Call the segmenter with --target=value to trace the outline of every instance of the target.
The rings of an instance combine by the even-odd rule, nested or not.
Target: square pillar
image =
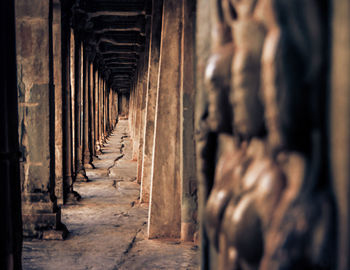
[[[53,54],[51,30],[52,26],[50,16],[52,7],[48,1],[33,1],[17,0],[16,5],[17,67],[19,106],[19,143],[23,158],[20,164],[21,173],[23,230],[24,236],[30,237],[57,238],[63,238],[66,233],[65,227],[61,222],[61,213],[56,201],[55,192],[55,111],[54,106],[55,94],[53,76],[53,66],[50,58]]]
[[[149,238],[165,238],[163,237],[179,238],[181,229],[181,190],[180,157],[180,103],[181,69],[182,29],[182,9],[183,1],[173,0],[168,1],[164,1],[162,31],[162,39],[161,43],[158,92],[156,115],[155,134],[155,139],[153,157],[153,165],[149,214],[148,231]]]
[[[151,40],[149,54],[149,69],[147,81],[147,91],[145,119],[145,128],[143,136],[144,140],[143,155],[143,160],[141,180],[140,201],[143,202],[149,202],[151,177],[152,163],[153,150],[155,119],[158,80],[159,68],[160,45],[161,37],[162,20],[163,0],[153,0],[153,10],[151,26]]]

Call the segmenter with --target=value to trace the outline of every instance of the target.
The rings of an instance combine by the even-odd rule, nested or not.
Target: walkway
[[[62,220],[71,232],[65,241],[25,240],[23,250],[23,270],[69,270],[98,269],[104,270],[115,269],[197,269],[197,253],[196,246],[173,241],[146,240],[148,206],[138,204],[139,186],[136,182],[137,163],[131,160],[132,150],[132,144],[128,132],[128,124],[127,120],[120,120],[107,145],[103,149],[103,153],[94,163],[96,169],[88,169],[87,172],[90,182],[75,183],[74,189],[83,197],[77,204],[62,207]]]

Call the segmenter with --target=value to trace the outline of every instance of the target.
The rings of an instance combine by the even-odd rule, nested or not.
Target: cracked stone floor
[[[25,240],[23,244],[23,270],[72,270],[99,269],[103,270],[116,269],[198,269],[198,254],[197,247],[190,243],[181,243],[175,240],[170,241],[148,240],[146,236],[148,207],[138,203],[139,191],[139,186],[136,182],[137,163],[132,160],[132,144],[128,131],[128,120],[120,120],[104,148],[103,153],[94,161],[95,169],[86,169],[90,181],[75,183],[74,188],[83,198],[75,204],[62,206],[62,221],[67,227],[70,233],[65,241],[53,240]]]

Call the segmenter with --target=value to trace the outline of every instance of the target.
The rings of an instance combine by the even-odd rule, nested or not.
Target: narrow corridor
[[[82,197],[79,202],[62,207],[62,220],[70,232],[68,238],[64,241],[55,241],[25,240],[23,247],[23,269],[43,270],[58,269],[72,270],[85,269],[99,269],[103,270],[114,269],[195,269],[197,265],[197,247],[192,243],[181,243],[175,240],[171,241],[147,240],[147,225],[148,206],[144,204],[139,204],[139,185],[136,181],[137,162],[132,160],[132,143],[129,133],[127,120],[120,120],[114,131],[108,139],[108,143],[102,149],[103,154],[99,155],[93,162],[95,169],[86,169],[89,181],[75,183],[74,188]]]
[[[291,1],[285,0],[52,0],[0,0],[0,32],[3,48],[0,52],[0,153],[0,270],[169,269],[239,270],[350,270],[350,0]]]

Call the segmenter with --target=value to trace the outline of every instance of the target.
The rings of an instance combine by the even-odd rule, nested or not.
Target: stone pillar
[[[108,116],[109,130],[109,134],[110,134],[113,128],[112,121],[112,103],[113,105],[112,100],[113,102],[112,96],[113,91],[110,87],[110,90],[108,100]]]
[[[75,102],[76,85],[75,80],[76,80],[75,67],[75,38],[74,31],[71,27],[70,32],[70,75],[71,97],[71,113],[72,141],[72,168],[73,178],[75,178],[76,157],[75,136],[76,138],[75,127],[76,123],[75,112],[76,103]]]
[[[20,149],[24,158],[20,165],[21,171],[23,234],[27,237],[62,238],[65,233],[64,227],[61,222],[61,213],[56,201],[55,192],[55,173],[54,158],[55,152],[54,139],[55,133],[54,96],[53,66],[51,61],[53,54],[52,47],[52,21],[50,17],[52,7],[48,1],[30,1],[18,0],[16,3],[17,67],[19,106],[19,133]]]
[[[76,138],[75,136],[76,160],[75,177],[75,181],[88,181],[85,170],[83,160],[83,142],[82,137],[83,133],[82,130],[84,122],[83,123],[83,118],[82,114],[83,110],[83,85],[84,87],[83,78],[83,66],[84,68],[83,59],[84,59],[83,52],[83,44],[80,39],[76,39],[75,50],[76,50],[75,55],[75,71],[76,77],[75,84],[76,82],[75,105],[76,103],[75,112],[75,117],[76,121],[75,130]]]
[[[133,82],[132,90],[133,96],[133,104],[131,112],[130,110],[132,122],[130,123],[131,125],[130,129],[131,133],[131,137],[134,138],[135,124],[136,109],[137,105],[137,101],[136,97],[137,91],[136,93],[137,79],[137,74],[135,74],[135,78]]]
[[[194,107],[195,101],[194,70],[194,49],[195,17],[195,10],[196,6],[194,1],[185,1],[183,7],[182,54],[182,75],[181,98],[180,102],[181,106],[181,136],[180,134],[181,142],[181,162],[182,194],[181,219],[181,239],[184,241],[193,241],[195,232],[197,228],[197,196],[196,161],[194,135]]]
[[[73,192],[73,171],[72,162],[73,158],[72,153],[72,115],[71,92],[71,65],[70,61],[71,59],[70,55],[71,35],[71,30],[69,26],[69,19],[67,11],[64,11],[64,16],[62,16],[62,31],[61,35],[62,39],[62,89],[63,93],[62,98],[62,114],[63,124],[62,128],[63,132],[63,150],[62,154],[63,158],[63,203],[74,201],[76,198],[80,198],[77,193]]]
[[[100,133],[99,139],[99,143],[102,150],[103,142],[103,95],[104,81],[100,74],[100,78],[101,84],[100,82],[99,97],[99,135]]]
[[[180,237],[181,225],[181,186],[180,163],[180,94],[182,34],[182,9],[183,1],[175,0],[164,1],[163,13],[162,34],[161,48],[160,55],[159,82],[156,115],[155,134],[155,140],[153,158],[153,167],[151,188],[149,222],[148,232],[149,238],[170,237],[176,238]]]
[[[109,115],[110,111],[110,97],[111,89],[109,88],[107,88],[106,97],[106,135],[107,133],[106,137],[108,137],[110,132],[110,119]]]
[[[101,80],[98,70],[96,70],[96,75],[98,79],[97,85],[95,102],[96,110],[96,140],[95,145],[96,143],[96,149],[98,154],[101,154],[100,135],[100,105],[99,107],[100,101],[100,96]]]
[[[141,179],[143,163],[144,143],[145,124],[146,110],[146,103],[148,87],[149,69],[149,57],[150,43],[151,21],[151,16],[147,17],[145,29],[146,33],[145,50],[143,63],[144,69],[141,79],[141,101],[139,109],[140,111],[140,125],[138,137],[139,139],[138,149],[137,178],[137,182],[141,184]]]
[[[117,124],[118,120],[119,103],[118,101],[120,97],[119,98],[118,92],[114,92],[115,96],[114,98],[115,102],[114,109],[115,107],[113,119],[114,121],[114,127]]]
[[[55,193],[57,198],[57,202],[59,205],[63,205],[63,159],[62,155],[63,151],[63,141],[62,122],[63,124],[62,115],[62,60],[61,49],[61,5],[59,0],[55,0],[53,3],[53,28],[52,32],[53,36],[53,66],[55,97]]]
[[[89,133],[89,87],[89,80],[90,82],[89,75],[89,62],[87,49],[84,45],[84,69],[83,76],[84,80],[83,95],[83,163],[85,168],[92,168],[92,157],[90,152],[89,139],[90,134]]]
[[[19,167],[18,123],[17,109],[18,109],[16,74],[15,14],[14,9],[14,1],[8,0],[0,2],[0,32],[1,40],[5,41],[2,46],[0,53],[1,70],[0,75],[0,120],[1,124],[0,135],[0,172],[1,176],[0,189],[0,213],[2,220],[2,228],[0,232],[0,259],[2,269],[17,270],[22,269],[21,262],[22,236],[21,207],[21,199]]]
[[[146,105],[145,126],[145,131],[143,135],[144,139],[143,158],[143,163],[141,179],[140,202],[149,202],[149,198],[151,178],[152,160],[154,136],[154,128],[157,93],[158,78],[161,35],[163,0],[153,0],[153,7],[151,35],[149,67],[148,76],[148,81]]]
[[[205,83],[205,69],[212,50],[212,19],[217,1],[210,1],[209,6],[207,0],[198,0],[196,11],[196,24],[197,28],[195,37],[196,41],[196,46],[195,51],[196,55],[196,89],[195,116],[196,144],[196,157],[198,192],[198,220],[204,221],[204,211],[209,192],[213,181],[215,166],[215,155],[209,155],[206,153],[215,153],[216,149],[216,134],[208,132],[208,128],[202,123],[207,120],[203,120],[208,112],[208,97]],[[210,264],[215,265],[212,259],[208,237],[203,222],[201,222],[199,228],[200,248],[200,264],[202,270],[210,269]],[[210,156],[204,158],[202,156]]]
[[[100,105],[101,119],[101,135],[100,142],[103,147],[104,143],[104,101],[105,85],[104,79],[102,78],[101,95]]]
[[[140,69],[140,63],[139,61],[137,71],[135,75],[134,88],[134,95],[133,114],[132,118],[133,118],[131,129],[131,134],[133,141],[133,158],[134,156],[134,148],[136,148],[136,133],[137,117],[138,99],[138,84]],[[135,159],[136,161],[136,158]]]
[[[105,99],[105,105],[106,109],[105,111],[106,119],[106,140],[109,135],[109,100],[110,92],[110,88],[107,88]]]
[[[349,1],[335,0],[333,2],[332,31],[332,57],[331,88],[330,95],[331,99],[330,106],[330,119],[331,123],[330,127],[331,163],[331,169],[334,189],[336,197],[338,223],[338,247],[337,251],[338,257],[338,270],[343,270],[350,269],[350,260],[349,256],[350,252],[350,180],[350,131],[349,127],[350,119],[350,79],[349,75],[350,63],[350,27],[350,5]]]
[[[133,120],[134,106],[134,81],[132,81],[132,83],[130,91],[129,108],[128,116],[129,122],[129,126],[131,137],[132,135],[132,128],[131,128],[133,124]]]
[[[96,155],[100,154],[99,135],[99,120],[98,122],[99,116],[99,109],[98,105],[99,99],[99,94],[98,94],[100,82],[98,71],[96,68],[95,73],[95,80],[94,99],[94,103],[95,121],[95,131],[94,129],[95,138],[94,136],[95,142],[95,151]]]
[[[89,72],[88,77],[89,75],[88,94],[88,111],[89,109],[88,116],[88,125],[89,123],[88,132],[89,147],[90,157],[90,162],[92,165],[93,157],[95,154],[95,149],[94,132],[94,114],[93,105],[94,101],[93,97],[94,85],[94,70],[93,66],[92,59],[90,59],[89,64]]]
[[[105,80],[103,80],[102,98],[102,130],[102,134],[103,144],[105,144],[106,134],[106,101],[106,93],[107,89]]]
[[[128,102],[132,102],[131,100],[129,101],[129,99],[130,95],[128,95],[125,93],[122,93],[118,102],[119,104],[119,108],[120,116],[124,119],[128,119],[129,117],[129,106],[131,106],[131,103]]]
[[[142,79],[145,68],[144,63],[144,54],[145,53],[141,54],[137,76],[135,91],[135,104],[134,121],[133,128],[134,126],[133,139],[133,159],[135,162],[138,158],[139,140],[140,129],[141,123],[141,110],[142,98],[143,90],[142,92],[143,86]]]

